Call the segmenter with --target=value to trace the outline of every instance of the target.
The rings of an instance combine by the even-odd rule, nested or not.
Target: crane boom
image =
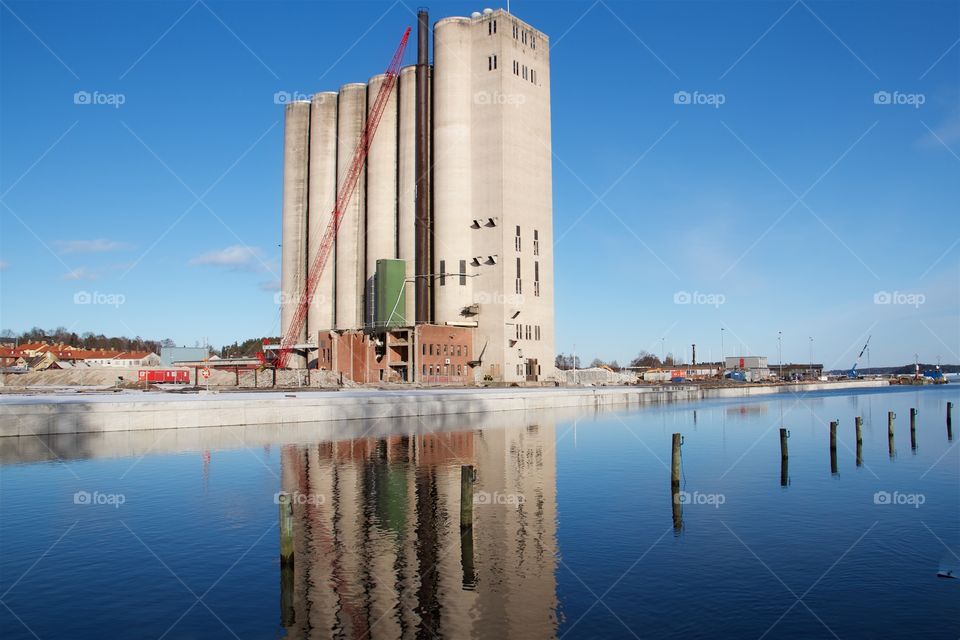
[[[360,136],[348,171],[339,187],[335,204],[330,220],[309,268],[307,280],[290,323],[282,338],[276,364],[277,368],[284,368],[290,351],[296,343],[307,317],[307,312],[330,254],[346,208],[355,192],[370,146],[391,92],[396,84],[403,55],[411,30],[409,26],[405,31],[398,47],[385,73],[386,77],[369,112],[366,124]]]

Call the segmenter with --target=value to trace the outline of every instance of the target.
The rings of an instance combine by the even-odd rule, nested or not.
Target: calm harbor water
[[[960,633],[960,581],[936,577],[939,570],[960,574],[960,433],[947,438],[946,401],[960,405],[960,388],[948,385],[655,406],[628,412],[470,415],[436,420],[238,429],[214,429],[0,439],[0,638],[22,638],[469,638],[867,638],[890,637],[957,638]],[[293,501],[293,568],[281,568],[277,493],[282,491]],[[461,529],[461,465],[475,468],[472,529]],[[671,434],[684,435],[682,485],[670,492]],[[790,429],[788,465],[781,467],[779,427]],[[862,464],[857,464],[854,418],[863,415]],[[840,420],[835,463],[830,457],[829,421]],[[887,433],[887,411],[897,413],[892,452]],[[914,448],[909,425],[909,408],[919,409]]]

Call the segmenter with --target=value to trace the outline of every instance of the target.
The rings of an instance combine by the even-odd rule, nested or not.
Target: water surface
[[[677,404],[626,412],[515,412],[415,420],[0,439],[0,638],[194,638],[595,637],[956,638],[960,633],[960,581],[938,578],[938,570],[960,570],[960,452],[945,427],[945,402],[960,404],[958,389],[951,386]],[[292,498],[294,566],[281,567],[278,491]],[[461,527],[461,467],[473,467],[472,527]],[[671,434],[684,437],[682,484],[670,490]],[[788,463],[781,464],[779,427],[790,429]],[[836,455],[830,458],[829,421],[839,420]],[[856,415],[864,417],[859,467],[854,425]],[[888,437],[887,411],[897,413],[892,451]],[[910,441],[909,408],[919,409],[914,442]]]

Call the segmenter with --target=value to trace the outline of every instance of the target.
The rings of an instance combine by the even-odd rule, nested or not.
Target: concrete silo
[[[366,195],[366,267],[365,325],[374,323],[375,314],[374,303],[375,299],[374,288],[377,261],[381,259],[395,259],[397,254],[397,213],[398,123],[397,84],[389,95],[367,156]],[[377,75],[370,79],[367,92],[368,104],[368,115],[386,79],[386,75]]]
[[[307,243],[308,161],[310,130],[310,101],[296,101],[286,105],[284,132],[284,173],[282,217],[281,304],[281,332],[285,334],[291,322],[304,289],[307,273],[306,255]],[[305,368],[307,359],[292,351],[287,361],[290,368]],[[306,338],[306,323],[296,341],[302,344]]]
[[[416,139],[416,67],[412,65],[402,68],[399,80],[398,183],[398,258],[406,262],[406,302],[405,317],[412,325],[415,315],[415,288],[413,284],[413,277],[415,273],[415,221],[416,187],[415,147]]]
[[[316,255],[322,238],[329,224],[336,199],[337,181],[337,107],[338,97],[335,92],[321,92],[312,97],[310,123],[308,237],[307,243],[306,260],[309,267]],[[307,336],[309,342],[315,342],[319,331],[334,328],[334,283],[335,261],[332,253],[323,271],[314,294],[308,313]]]
[[[434,320],[438,324],[463,322],[462,310],[472,303],[471,278],[465,275],[471,258],[472,188],[472,133],[471,126],[473,99],[472,47],[473,33],[470,18],[453,17],[437,21],[434,30],[434,67],[432,88],[433,108],[432,126],[433,138],[433,266]]]
[[[336,245],[336,263],[335,283],[336,290],[335,329],[357,329],[363,326],[363,304],[365,265],[364,215],[365,209],[365,169],[360,175],[355,193],[343,212]],[[353,83],[341,86],[338,109],[337,184],[342,183],[349,168],[366,121],[366,84]]]

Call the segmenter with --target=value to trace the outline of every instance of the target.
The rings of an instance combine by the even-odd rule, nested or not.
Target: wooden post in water
[[[465,529],[461,529],[461,546],[462,586],[463,590],[470,591],[475,590],[476,584],[476,578],[474,564],[474,543],[472,526]]]
[[[830,430],[830,455],[831,473],[835,475],[838,471],[836,446],[837,442],[837,433],[838,421],[831,421],[829,426]]]
[[[856,466],[859,467],[863,465],[862,458],[862,417],[858,415],[855,419],[856,451]]]
[[[681,468],[681,457],[682,435],[675,432],[672,436],[671,490],[672,514],[675,534],[679,534],[683,528],[682,515],[682,506],[680,490]]]
[[[894,432],[895,413],[892,411],[888,411],[888,448],[889,456],[891,459],[895,457]]]
[[[951,414],[953,406],[952,402],[948,401],[946,408],[946,421],[948,440],[952,441],[953,437],[952,430],[952,416]]]
[[[679,486],[681,475],[681,454],[682,436],[678,433],[674,433],[672,436],[672,454],[671,477],[671,486]]]
[[[293,567],[294,559],[294,532],[293,505],[287,492],[280,492],[278,495],[280,531],[280,553],[281,565],[287,564]]]
[[[789,436],[787,429],[783,428],[780,428],[780,440],[781,462],[781,470],[780,485],[785,488],[788,484],[788,445],[787,440]]]
[[[460,525],[461,533],[472,528],[473,522],[473,504],[474,500],[473,489],[473,479],[474,467],[471,465],[461,465],[460,508]]]
[[[916,439],[916,424],[917,408],[910,408],[910,427],[911,449],[915,452],[917,448]]]

